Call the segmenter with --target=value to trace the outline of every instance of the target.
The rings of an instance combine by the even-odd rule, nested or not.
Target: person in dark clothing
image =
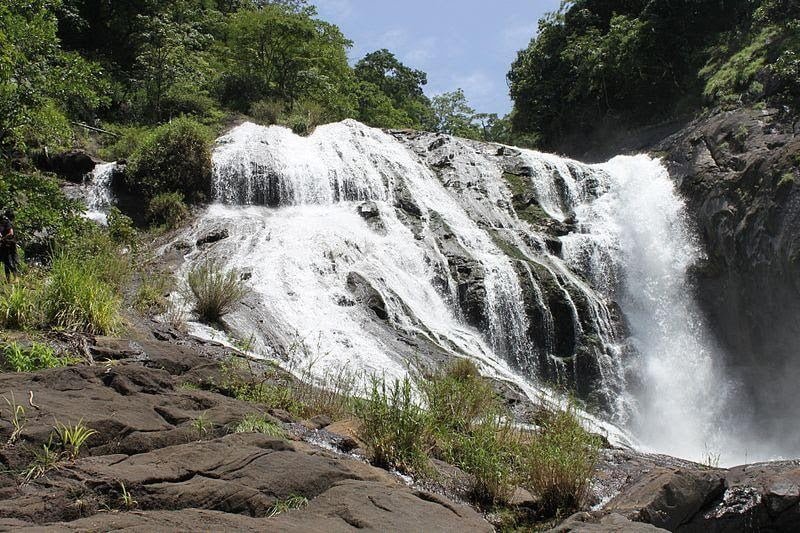
[[[6,279],[9,283],[12,279],[12,276],[16,276],[18,269],[18,259],[16,238],[13,227],[14,213],[8,209],[0,218],[0,261],[3,263]]]

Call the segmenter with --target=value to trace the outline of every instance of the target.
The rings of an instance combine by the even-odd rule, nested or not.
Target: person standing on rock
[[[3,263],[6,279],[9,283],[16,276],[18,269],[17,245],[13,227],[14,213],[8,209],[0,218],[0,260]]]

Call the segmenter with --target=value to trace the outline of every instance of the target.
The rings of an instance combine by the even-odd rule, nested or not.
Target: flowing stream
[[[618,157],[603,165],[585,165],[551,155],[427,134],[392,134],[349,121],[318,127],[310,137],[298,137],[285,128],[243,124],[218,140],[214,155],[214,193],[217,200],[181,238],[193,244],[180,274],[210,258],[240,272],[251,292],[242,306],[225,318],[228,329],[255,353],[282,359],[289,368],[310,368],[318,378],[346,369],[402,377],[411,365],[466,356],[476,361],[484,373],[509,382],[533,398],[554,399],[550,386],[560,380],[591,389],[603,415],[591,419],[617,442],[631,442],[631,433],[646,448],[697,460],[730,444],[718,441],[723,408],[730,391],[715,361],[719,354],[693,302],[687,273],[702,254],[686,221],[685,209],[661,163],[645,156]],[[508,173],[528,180],[527,200],[547,223],[569,227],[556,241],[517,212],[519,198]],[[200,237],[224,228],[229,236],[211,245],[193,246]],[[195,322],[194,334],[220,339],[223,334]]]

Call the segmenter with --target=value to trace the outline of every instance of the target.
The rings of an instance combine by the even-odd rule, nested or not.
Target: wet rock
[[[484,285],[485,272],[480,262],[471,256],[455,237],[452,231],[437,213],[431,213],[429,227],[433,231],[440,250],[447,261],[447,267],[451,278],[454,283],[460,307],[467,322],[474,326],[479,327],[485,324],[486,318],[486,289]],[[444,291],[449,292],[450,287],[446,287]],[[444,282],[449,283],[449,279]]]
[[[374,218],[380,216],[380,210],[375,202],[370,201],[362,203],[358,207],[358,212],[360,216],[366,220],[369,220]]]
[[[206,234],[199,238],[196,242],[197,246],[202,246],[215,243],[227,238],[230,236],[229,232],[227,228],[219,228],[221,229],[216,229]]]
[[[372,310],[380,320],[386,320],[388,317],[385,301],[379,291],[373,287],[371,283],[363,276],[356,272],[350,272],[347,277],[346,287],[354,297],[357,302]]]
[[[72,150],[70,151],[49,155],[44,155],[38,158],[36,162],[38,167],[42,170],[55,173],[75,183],[81,183],[85,175],[91,172],[101,161],[93,157],[83,150]]]

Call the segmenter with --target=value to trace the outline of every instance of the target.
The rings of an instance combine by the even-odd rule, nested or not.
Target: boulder
[[[207,233],[199,238],[196,242],[198,247],[215,243],[227,238],[230,236],[229,230],[226,228],[219,228],[214,230]]]
[[[37,166],[42,170],[55,173],[75,183],[81,183],[86,175],[92,171],[101,161],[93,157],[83,150],[72,150],[56,154],[44,155],[37,160]]]
[[[393,487],[376,482],[342,481],[310,503],[307,508],[288,512],[277,517],[269,525],[277,531],[304,533],[322,533],[362,531],[387,531],[492,532],[492,528],[477,512],[465,505],[456,504],[434,494],[403,487]]]
[[[684,469],[655,468],[642,474],[640,478],[607,504],[604,510],[620,514],[636,521],[648,523],[661,528],[673,531],[683,524],[689,521],[703,508],[722,494],[724,490],[724,479],[718,472]]]
[[[388,317],[385,300],[379,291],[362,275],[356,272],[350,272],[347,277],[346,287],[352,294],[357,302],[373,311],[378,318],[385,321]]]

